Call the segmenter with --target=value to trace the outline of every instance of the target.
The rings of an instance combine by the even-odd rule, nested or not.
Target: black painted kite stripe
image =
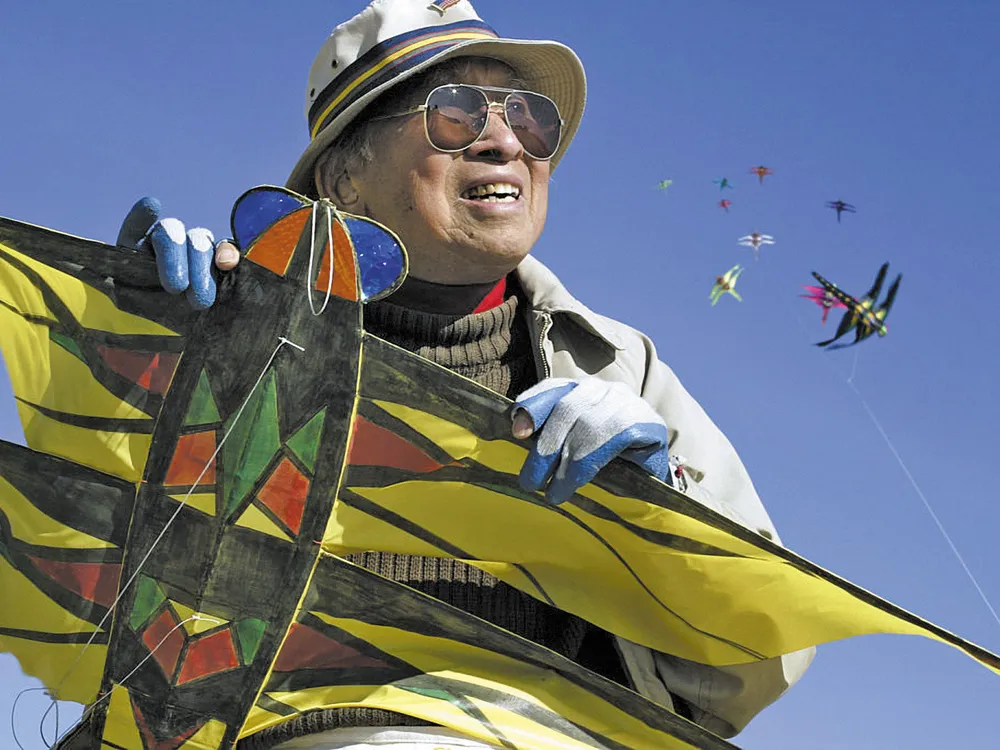
[[[0,636],[10,637],[25,640],[56,645],[68,645],[92,643],[98,645],[107,645],[109,636],[108,631],[100,631],[95,633],[55,633],[0,627]]]
[[[181,335],[141,334],[126,334],[82,327],[78,330],[84,331],[88,339],[98,344],[148,353],[182,353],[188,341]],[[7,309],[29,323],[44,326],[61,333],[61,322],[48,317],[24,312],[3,300],[0,300],[0,306]],[[143,318],[139,314],[134,317]],[[67,331],[66,336],[72,335]]]
[[[471,560],[476,560],[475,556],[456,546],[419,525],[388,509],[387,509],[345,487],[340,490],[338,499],[346,505],[360,511],[400,529],[456,558]]]
[[[50,547],[30,544],[17,538],[8,536],[2,540],[13,553],[56,562],[77,563],[119,564],[123,557],[123,551],[119,548],[82,548]],[[0,508],[0,533],[7,535],[6,516]]]
[[[268,696],[266,693],[262,693],[258,698],[256,703],[257,707],[272,713],[290,718],[301,714],[296,708]]]
[[[16,400],[36,410],[43,415],[60,423],[80,428],[107,432],[145,434],[152,434],[155,423],[155,419],[117,418],[109,418],[74,414],[60,411],[36,404],[16,396]]]
[[[7,309],[20,317],[30,324],[42,325],[51,328],[58,327],[58,321],[52,319],[47,317],[26,313],[3,300],[0,300],[0,306]]]

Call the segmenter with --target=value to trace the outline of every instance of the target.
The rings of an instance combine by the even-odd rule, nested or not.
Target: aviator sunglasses
[[[502,108],[507,125],[515,135],[528,155],[540,161],[551,159],[559,146],[563,122],[556,104],[552,99],[538,93],[522,90],[461,84],[445,84],[431,90],[423,104],[402,112],[375,117],[371,120],[381,120],[423,112],[426,137],[432,146],[442,152],[451,153],[463,151],[481,138],[485,131],[489,115],[494,107]],[[491,102],[488,93],[505,95],[502,102]]]

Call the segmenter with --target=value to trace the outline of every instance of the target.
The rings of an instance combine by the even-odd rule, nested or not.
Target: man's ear
[[[322,158],[317,161],[314,170],[314,179],[319,196],[329,199],[336,205],[344,210],[357,212],[360,205],[360,194],[350,173],[345,170],[335,173],[330,167],[330,159]]]
[[[330,194],[335,204],[349,211],[353,210],[357,212],[361,204],[361,197],[354,180],[348,171],[343,171],[334,179],[331,192]]]

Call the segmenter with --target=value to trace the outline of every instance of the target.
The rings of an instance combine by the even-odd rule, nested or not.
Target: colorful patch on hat
[[[457,4],[461,0],[436,0],[432,3],[427,8],[440,12],[443,16],[447,9]]]

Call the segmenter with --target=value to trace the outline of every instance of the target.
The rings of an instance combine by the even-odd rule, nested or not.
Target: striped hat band
[[[498,34],[489,26],[481,21],[466,20],[455,23],[426,28],[398,35],[375,45],[330,82],[314,101],[308,113],[310,136],[313,141],[324,127],[356,101],[372,90],[452,46],[473,40],[498,38]]]

